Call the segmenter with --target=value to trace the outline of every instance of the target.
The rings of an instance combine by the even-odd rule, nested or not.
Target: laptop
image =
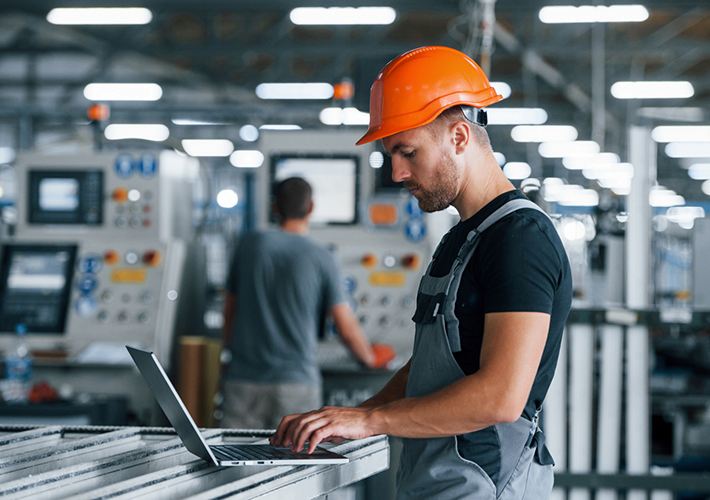
[[[319,447],[311,454],[303,452],[294,452],[289,449],[259,444],[238,444],[208,445],[205,441],[161,365],[153,353],[132,347],[125,346],[157,401],[189,452],[214,465],[221,466],[274,465],[313,465],[346,463],[350,460],[346,457]]]

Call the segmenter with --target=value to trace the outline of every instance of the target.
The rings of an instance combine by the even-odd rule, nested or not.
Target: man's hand
[[[361,439],[377,434],[372,428],[371,417],[371,410],[359,408],[339,407],[324,407],[304,414],[295,414],[284,417],[275,434],[270,437],[270,444],[274,446],[290,446],[293,451],[301,451],[308,441],[307,453],[312,453],[320,442],[341,442],[346,439]]]

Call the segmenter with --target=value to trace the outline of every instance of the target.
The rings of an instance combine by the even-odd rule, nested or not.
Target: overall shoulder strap
[[[527,199],[515,199],[508,202],[495,211],[480,224],[475,230],[480,233],[488,228],[504,217],[513,212],[523,208],[529,208],[537,210],[549,217],[538,205]]]

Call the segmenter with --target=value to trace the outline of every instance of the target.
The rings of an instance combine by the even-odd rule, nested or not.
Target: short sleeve
[[[324,305],[326,309],[330,309],[334,306],[347,301],[344,293],[342,276],[340,269],[336,260],[332,254],[326,251],[322,260],[324,277],[323,282],[323,293]]]
[[[501,312],[538,312],[551,313],[554,299],[562,274],[562,261],[547,232],[555,228],[549,223],[550,229],[544,226],[545,221],[539,221],[527,214],[514,214],[509,221],[491,227],[486,233],[485,244],[482,240],[479,250],[480,275],[476,277],[482,288],[484,313]]]

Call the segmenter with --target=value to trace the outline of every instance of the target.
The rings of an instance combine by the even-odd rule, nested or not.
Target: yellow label
[[[142,268],[136,269],[123,268],[112,270],[110,279],[113,283],[130,284],[141,284],[145,283],[147,276],[147,270]]]
[[[403,272],[396,271],[394,272],[374,272],[369,275],[369,284],[373,286],[394,287],[404,287],[406,280],[406,274]]]

